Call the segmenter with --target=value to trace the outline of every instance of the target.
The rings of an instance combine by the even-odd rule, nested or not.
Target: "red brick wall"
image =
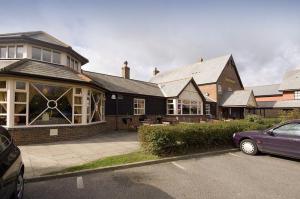
[[[290,100],[294,100],[294,92],[292,91],[284,91],[282,95],[278,96],[274,96],[262,97],[256,97],[256,101],[279,101]]]

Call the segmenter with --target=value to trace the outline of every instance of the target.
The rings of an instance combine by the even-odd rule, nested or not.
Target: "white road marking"
[[[78,177],[77,178],[77,189],[83,189],[84,187],[83,180],[82,176]]]
[[[227,153],[230,155],[237,157],[242,158],[242,156],[237,155],[233,153]]]
[[[187,169],[177,163],[175,162],[171,162],[173,165],[183,170],[185,170]]]

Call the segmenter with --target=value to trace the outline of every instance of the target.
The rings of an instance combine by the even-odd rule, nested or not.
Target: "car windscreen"
[[[9,146],[11,143],[11,141],[5,136],[0,134],[0,154],[6,150]]]

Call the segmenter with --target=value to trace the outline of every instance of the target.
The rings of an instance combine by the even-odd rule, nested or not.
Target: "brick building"
[[[0,124],[9,130],[18,144],[35,143],[74,139],[92,135],[109,130],[129,128],[134,128],[143,123],[180,122],[199,122],[208,118],[244,118],[245,109],[254,108],[256,104],[252,91],[245,91],[233,59],[230,55],[200,62],[164,73],[160,73],[156,68],[153,77],[150,82],[134,80],[130,78],[130,68],[127,60],[121,68],[121,77],[81,70],[82,65],[89,63],[87,59],[72,49],[72,47],[42,31],[5,34],[0,34]]]
[[[300,109],[300,69],[290,70],[285,73],[282,82],[279,84],[265,85],[259,86],[247,87],[248,90],[252,90],[256,99],[258,105],[253,113],[261,115],[265,117],[277,117],[280,111],[287,111],[295,109]]]

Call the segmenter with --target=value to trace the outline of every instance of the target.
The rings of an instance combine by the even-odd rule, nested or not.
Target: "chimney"
[[[153,76],[155,76],[160,72],[157,68],[156,66],[153,72]]]
[[[201,62],[205,61],[204,60],[201,56],[200,61]]]
[[[126,61],[125,60],[124,65],[122,68],[122,77],[126,79],[130,79],[130,68],[128,66],[128,62]]]

